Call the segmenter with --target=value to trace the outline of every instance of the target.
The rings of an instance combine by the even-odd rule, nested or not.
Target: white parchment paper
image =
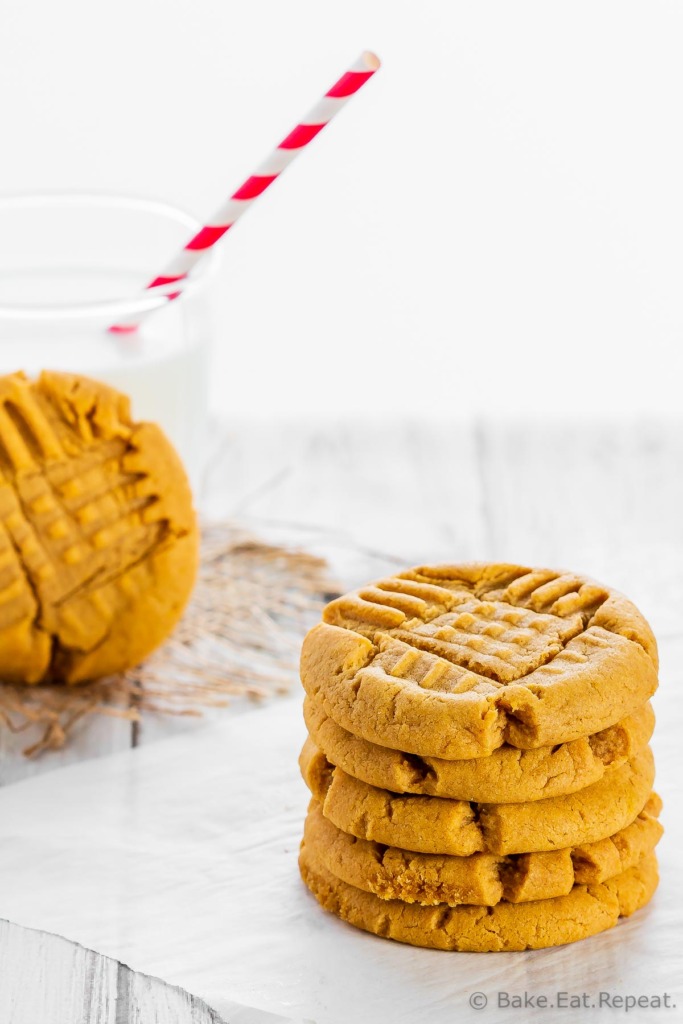
[[[308,796],[297,770],[297,756],[304,734],[298,695],[148,747],[61,769],[0,790],[0,915],[22,925],[53,931],[199,995],[229,1020],[237,1004],[320,1024],[348,1022],[430,1022],[535,1020],[683,1020],[681,874],[676,853],[683,847],[677,803],[679,738],[683,722],[671,689],[661,708],[656,752],[668,834],[660,845],[661,886],[651,906],[607,933],[568,947],[521,954],[460,954],[414,949],[361,933],[324,913],[300,883],[295,860]],[[676,1010],[599,1010],[506,1010],[498,1007],[499,992],[544,994],[556,1002],[556,992],[584,993],[597,1002],[600,992],[642,995],[671,992]],[[483,1009],[470,1008],[472,993],[485,993],[489,1004]]]

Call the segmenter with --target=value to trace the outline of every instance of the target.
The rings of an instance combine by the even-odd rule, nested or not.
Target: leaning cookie
[[[427,907],[395,900],[388,901],[350,885],[338,878],[322,865],[305,840],[301,847],[299,862],[302,878],[323,908],[352,925],[377,935],[413,945],[446,950],[480,952],[537,949],[573,942],[603,931],[615,925],[620,916],[629,916],[648,902],[656,889],[658,878],[656,857],[653,853],[646,855],[633,867],[605,882],[591,885],[576,885],[568,895],[522,904],[500,903],[493,907],[462,906],[450,907],[443,905]]]
[[[301,677],[306,692],[344,729],[373,743],[421,756],[454,759],[484,757],[505,743],[527,749],[568,742],[611,727],[645,703],[657,688],[657,647],[649,625],[632,603],[618,593],[581,576],[512,565],[474,564],[453,566],[425,566],[406,571],[331,602],[324,610],[322,623],[310,630],[302,648]]]
[[[485,758],[462,759],[454,761],[408,754],[369,742],[348,732],[327,716],[318,703],[307,696],[304,703],[304,716],[310,736],[330,762],[352,776],[371,785],[398,793],[411,793],[484,803],[513,803],[537,800],[572,793],[596,782],[613,768],[618,767],[649,744],[654,727],[654,713],[650,704],[646,704],[620,722],[599,733],[556,746],[524,751],[505,744]]]
[[[313,796],[321,803],[324,816],[343,831],[361,838],[415,852],[464,856],[483,851],[502,855],[555,850],[605,839],[632,822],[643,809],[651,792],[654,776],[654,764],[651,750],[647,748],[594,784],[576,793],[528,803],[504,804],[479,804],[428,796],[398,795],[360,781],[331,765],[310,739],[305,742],[300,759],[302,774]]]
[[[643,810],[631,824],[607,839],[592,844],[548,852],[524,854],[504,857],[486,853],[475,853],[468,857],[420,854],[358,838],[342,831],[325,818],[317,801],[311,801],[305,825],[304,840],[320,864],[342,881],[385,899],[398,899],[427,906],[442,904],[453,906],[464,904],[493,906],[502,901],[520,903],[567,895],[576,884],[602,882],[636,865],[643,856],[652,852],[664,831],[657,818],[661,808],[660,798],[652,794]]]
[[[198,555],[198,533],[190,489],[181,462],[164,434],[155,424],[133,421],[127,397],[103,384],[72,374],[44,373],[34,382],[19,374],[0,377],[0,558],[2,562],[2,592],[0,604],[0,658],[2,679],[30,683],[46,680],[73,682],[122,671],[139,662],[169,634],[185,606],[195,579]]]

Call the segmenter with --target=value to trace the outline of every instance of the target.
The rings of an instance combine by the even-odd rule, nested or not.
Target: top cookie
[[[570,741],[611,726],[649,699],[657,687],[657,647],[652,631],[639,610],[622,595],[580,575],[506,564],[473,563],[460,565],[424,566],[409,570],[332,601],[324,610],[323,621],[309,632],[302,648],[301,677],[305,689],[340,726],[370,741],[410,753],[456,760],[487,755],[505,743],[524,749]]]
[[[74,682],[123,670],[138,662],[169,634],[187,600],[196,574],[198,535],[190,490],[181,462],[162,431],[154,424],[132,422],[128,399],[103,384],[71,374],[44,373],[34,382],[18,373],[0,378],[0,676],[5,680],[34,683],[47,679]]]

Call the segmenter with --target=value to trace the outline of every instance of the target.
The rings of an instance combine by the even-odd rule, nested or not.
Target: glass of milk
[[[33,377],[43,369],[72,371],[106,381],[131,397],[134,418],[159,422],[177,448],[196,488],[200,478],[206,430],[209,346],[211,337],[210,284],[218,264],[215,248],[194,268],[180,298],[174,301],[143,289],[201,226],[193,217],[160,202],[114,196],[53,194],[0,198],[0,374],[21,370]],[[139,322],[139,329],[130,335],[107,332],[110,324]]]

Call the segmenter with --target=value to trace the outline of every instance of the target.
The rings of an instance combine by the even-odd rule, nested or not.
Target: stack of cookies
[[[657,686],[657,647],[652,631],[638,609],[623,596],[582,576],[505,564],[472,564],[413,568],[331,602],[303,645],[301,666],[308,736],[299,763],[312,796],[300,856],[302,878],[324,908],[361,929],[415,945],[466,951],[522,950],[563,944],[603,931],[648,902],[658,881],[654,849],[661,834],[659,798],[652,792],[654,765],[649,743],[655,721],[649,701]]]

